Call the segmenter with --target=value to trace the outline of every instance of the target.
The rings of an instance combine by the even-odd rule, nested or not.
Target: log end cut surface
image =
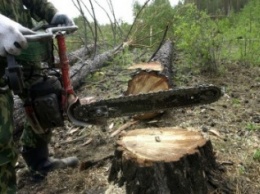
[[[141,71],[130,80],[128,84],[128,88],[125,94],[127,95],[134,94],[147,93],[151,92],[155,92],[164,90],[168,90],[170,88],[168,78],[162,75],[158,74],[158,72],[153,71],[149,72],[145,71]]]
[[[171,89],[170,88],[170,86],[169,81],[167,77],[155,71],[140,71],[139,73],[134,76],[133,77],[129,82],[127,92],[126,90],[125,95],[133,95],[145,93],[162,91]],[[142,120],[154,118],[156,116],[162,113],[162,111],[157,111],[159,112],[149,112],[137,115],[134,116],[134,119],[138,120]]]
[[[135,64],[129,67],[128,69],[140,69],[145,70],[149,69],[147,70],[152,70],[161,72],[163,69],[163,67],[161,63],[159,62],[153,61],[155,62],[143,63]]]
[[[133,159],[141,165],[146,165],[150,162],[172,162],[177,161],[184,156],[188,154],[192,154],[198,151],[197,148],[201,147],[205,144],[207,140],[197,131],[185,130],[181,128],[174,128],[170,128],[156,129],[141,129],[130,131],[125,134],[121,138],[118,143],[120,145],[120,149],[124,149],[124,157],[129,159]]]

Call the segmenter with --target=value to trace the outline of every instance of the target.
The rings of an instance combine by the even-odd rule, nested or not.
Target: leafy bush
[[[175,11],[174,20],[172,29],[174,30],[174,37],[176,41],[176,45],[179,50],[183,51],[185,58],[185,63],[189,64],[190,68],[198,67],[202,70],[211,71],[217,71],[216,60],[216,51],[219,45],[219,31],[215,22],[204,12],[200,11],[192,4],[187,4],[182,6],[177,7]]]

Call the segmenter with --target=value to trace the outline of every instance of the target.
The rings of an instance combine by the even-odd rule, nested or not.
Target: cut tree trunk
[[[94,45],[89,45],[85,48],[86,47],[83,47],[74,51],[70,53],[68,53],[68,58],[70,62],[70,65],[74,65],[76,62],[81,61],[81,62],[85,60],[88,57],[86,56],[90,56],[93,53],[94,49]]]
[[[124,95],[133,95],[143,93],[156,92],[164,90],[168,90],[173,87],[173,83],[172,79],[173,77],[172,64],[174,53],[173,45],[171,41],[166,41],[158,51],[151,59],[149,63],[141,63],[132,65],[129,69],[135,69],[137,70],[129,81],[127,90]],[[140,120],[147,119],[151,119],[163,112],[150,112],[134,116],[135,119]]]
[[[214,190],[218,185],[218,181],[222,181],[222,178],[218,178],[221,180],[216,180],[216,176],[212,178],[218,170],[218,166],[216,162],[211,142],[207,139],[199,132],[192,129],[184,129],[179,127],[171,128],[161,128],[139,129],[127,132],[121,136],[118,142],[109,176],[109,181],[120,186],[125,185],[126,193],[137,194],[143,193],[158,194],[168,194],[172,193],[185,194],[207,194],[210,187],[212,190],[212,184],[215,185]],[[214,183],[209,181],[214,179]]]
[[[72,85],[75,89],[79,88],[82,84],[84,84],[85,77],[90,73],[95,71],[108,64],[108,63],[115,55],[116,54],[122,50],[122,46],[119,46],[115,48],[109,51],[108,51],[96,56],[93,60],[86,60],[83,62],[79,62],[73,65],[70,69],[70,76]],[[23,128],[23,126],[25,119],[25,113],[23,109],[23,104],[19,97],[18,96],[14,96],[14,117],[13,115],[15,126],[14,133],[15,135],[19,135]]]

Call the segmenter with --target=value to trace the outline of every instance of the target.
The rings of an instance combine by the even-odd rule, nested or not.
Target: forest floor
[[[180,109],[175,109],[168,111],[160,117],[156,118],[151,121],[141,121],[125,129],[126,130],[133,130],[138,128],[159,127],[193,127],[200,131],[207,134],[211,141],[215,152],[217,162],[225,168],[224,176],[227,182],[233,185],[234,193],[239,194],[260,194],[260,100],[260,67],[246,67],[238,65],[230,65],[230,67],[226,67],[224,72],[217,76],[207,75],[195,75],[189,74],[179,71],[173,79],[174,83],[178,86],[192,86],[204,83],[210,83],[224,88],[225,93],[220,100],[212,104]],[[112,133],[125,123],[129,122],[131,118],[117,118],[108,120],[107,125],[103,126],[97,126],[91,125],[84,127],[76,127],[67,122],[65,127],[54,130],[53,136],[50,147],[51,153],[57,157],[76,156],[80,159],[81,163],[79,167],[74,169],[69,168],[52,172],[43,180],[38,182],[28,177],[18,176],[25,167],[21,156],[17,165],[19,190],[18,194],[104,194],[125,194],[124,188],[120,188],[108,182],[108,177],[116,142],[118,135],[111,137]],[[89,76],[86,80],[86,84],[77,92],[80,97],[89,96],[94,96],[97,98],[108,98],[121,95],[127,88],[127,83],[130,78],[129,70],[124,67],[110,65]]]

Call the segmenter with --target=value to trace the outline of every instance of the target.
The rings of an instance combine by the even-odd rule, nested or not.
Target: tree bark
[[[218,169],[213,150],[210,140],[204,138],[200,132],[193,130],[189,130],[177,127],[173,128],[166,128],[136,129],[122,135],[118,142],[109,176],[109,181],[120,186],[125,185],[126,193],[137,194],[141,193],[158,194],[182,193],[197,194],[207,194],[209,190],[210,179],[212,179],[212,174],[216,173],[217,169]]]
[[[80,62],[74,64],[70,69],[70,73],[71,83],[74,89],[75,89],[79,88],[83,83],[84,85],[84,79],[86,75],[99,69],[102,67],[107,65],[109,61],[113,58],[113,56],[122,50],[123,49],[119,46],[115,48],[109,51],[108,51],[96,56],[93,60],[85,60],[84,62],[80,61]],[[25,113],[23,108],[23,104],[19,97],[18,96],[14,96],[14,112],[13,117],[15,125],[14,135],[19,135],[22,130],[25,119]],[[79,51],[79,53],[83,52],[86,52],[84,51]]]
[[[109,51],[103,53],[95,57],[93,60],[89,59],[84,62],[77,63],[71,67],[70,72],[70,77],[72,84],[73,87],[76,88],[80,87],[84,82],[85,81],[83,81],[86,76],[87,75],[109,64],[107,63],[112,60],[116,53],[123,51],[121,50],[123,49],[119,46]]]
[[[87,56],[89,56],[93,53],[94,49],[94,45],[88,45],[87,48],[83,47],[70,53],[68,53],[68,57],[70,62],[70,65],[74,65],[76,62],[81,61],[81,62],[85,60]]]

